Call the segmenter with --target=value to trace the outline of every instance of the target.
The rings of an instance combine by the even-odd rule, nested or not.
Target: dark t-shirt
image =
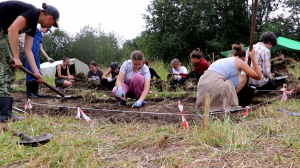
[[[93,72],[89,70],[87,75],[89,79],[90,77],[91,79],[92,80],[97,80],[101,79],[103,74],[102,70],[98,69],[97,69],[96,73],[93,73]]]
[[[5,32],[3,33],[7,34],[7,30],[15,20],[19,15],[24,16],[27,22],[26,25],[19,33],[25,33],[30,36],[34,37],[36,30],[37,25],[39,16],[39,12],[37,8],[34,6],[30,4],[20,1],[5,1],[0,3],[0,28]]]

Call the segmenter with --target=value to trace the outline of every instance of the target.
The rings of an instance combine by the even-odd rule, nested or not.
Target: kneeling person
[[[64,57],[63,59],[63,63],[56,66],[55,83],[56,87],[60,89],[61,88],[65,88],[72,85],[75,81],[73,76],[71,74],[70,76],[69,67],[70,58],[68,57]]]
[[[126,104],[126,99],[124,98],[128,97],[136,99],[135,103],[132,105],[135,107],[139,107],[143,105],[147,105],[148,103],[144,101],[149,92],[150,86],[150,81],[151,77],[149,69],[143,62],[144,60],[144,54],[140,51],[134,51],[131,56],[131,60],[128,60],[123,63],[121,67],[120,72],[117,79],[116,84],[112,92],[113,96],[120,100],[119,105],[120,106],[125,106]]]
[[[119,68],[118,62],[112,62],[109,69],[102,75],[102,79],[100,81],[101,85],[110,90],[112,90],[115,86],[116,80],[118,76],[120,67]],[[111,72],[111,77],[108,77],[108,76]]]

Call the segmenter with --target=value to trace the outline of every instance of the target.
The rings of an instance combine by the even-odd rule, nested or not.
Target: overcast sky
[[[41,8],[43,2],[56,7],[60,13],[59,25],[61,29],[63,29],[71,34],[79,33],[81,28],[86,25],[90,25],[96,28],[101,23],[101,29],[106,32],[110,32],[114,31],[117,35],[123,36],[123,39],[132,39],[139,35],[140,32],[144,30],[145,25],[145,21],[142,17],[142,14],[146,13],[146,8],[149,3],[150,5],[150,0],[82,0],[78,1],[62,0],[21,0],[23,1],[32,4],[38,8]]]

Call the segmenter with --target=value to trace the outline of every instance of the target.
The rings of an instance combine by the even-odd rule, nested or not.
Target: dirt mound
[[[297,89],[299,84],[298,85],[298,81],[294,75],[288,71],[287,66],[288,68],[287,64],[292,61],[291,60],[287,58],[275,58],[271,60],[271,72],[274,78],[281,76],[288,76],[287,78],[279,80],[273,80],[275,84],[276,84],[278,88],[282,88],[283,83],[284,84],[287,84],[289,90],[293,88]]]

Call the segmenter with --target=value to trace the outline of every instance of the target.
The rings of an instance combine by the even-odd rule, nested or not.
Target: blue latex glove
[[[141,107],[142,103],[142,100],[138,100],[131,106],[134,107]]]
[[[117,92],[116,93],[116,97],[121,98],[125,98],[125,94],[122,88],[122,86],[119,86]]]

